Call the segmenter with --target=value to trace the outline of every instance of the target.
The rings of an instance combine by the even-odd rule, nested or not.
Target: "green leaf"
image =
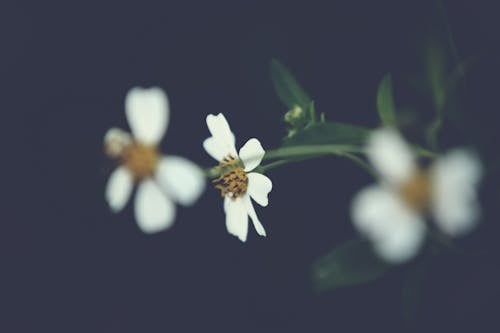
[[[431,91],[432,99],[435,109],[440,117],[445,102],[447,83],[447,72],[446,53],[443,46],[434,41],[430,40],[427,52],[427,68],[426,66],[428,80]]]
[[[313,265],[312,277],[314,286],[318,290],[330,290],[365,283],[376,279],[382,276],[391,266],[378,258],[373,251],[369,242],[361,239],[347,241],[333,250],[333,251],[316,261]]]
[[[328,144],[357,145],[364,145],[370,132],[368,128],[342,123],[321,122],[309,126],[303,130],[296,133],[294,136],[284,139],[283,146],[307,145]]]
[[[392,79],[390,74],[386,74],[383,78],[379,84],[378,88],[377,97],[376,104],[377,102],[377,109],[378,113],[383,125],[388,126],[395,127],[397,124],[395,109],[394,99],[393,98]]]
[[[288,109],[292,109],[296,104],[305,110],[308,110],[312,101],[308,95],[293,76],[289,70],[285,66],[275,59],[273,59],[270,66],[271,76],[274,86],[276,92],[281,101],[286,105]]]
[[[438,133],[442,125],[446,101],[447,97],[447,93],[452,93],[447,91],[447,69],[446,52],[443,46],[433,40],[431,40],[427,49],[426,68],[426,72],[432,100],[435,112],[435,116],[431,123],[427,126],[426,134],[427,140],[429,144],[433,149],[437,149]]]

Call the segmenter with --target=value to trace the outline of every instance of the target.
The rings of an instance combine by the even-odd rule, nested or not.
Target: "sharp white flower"
[[[220,163],[217,167],[219,177],[213,180],[216,188],[220,190],[224,200],[224,210],[226,214],[226,227],[229,233],[237,237],[243,242],[247,240],[248,226],[248,216],[252,221],[258,235],[266,236],[265,230],[257,216],[250,198],[262,206],[268,206],[268,195],[272,188],[272,181],[262,173],[250,172],[260,165],[265,153],[258,139],[253,138],[248,140],[238,153],[235,146],[235,138],[223,114],[219,113],[218,115],[208,115],[206,120],[211,136],[203,142],[204,150]]]
[[[182,157],[169,155],[165,156],[160,153],[158,146],[166,131],[169,120],[169,108],[167,96],[160,88],[145,89],[135,87],[128,92],[125,102],[125,109],[127,120],[132,131],[132,135],[118,128],[111,128],[106,134],[104,140],[105,152],[111,157],[119,160],[119,166],[113,171],[106,185],[105,197],[112,211],[117,212],[123,209],[130,198],[135,182],[138,186],[135,201],[135,215],[138,225],[144,233],[153,233],[167,229],[173,224],[175,216],[175,208],[174,201],[183,205],[192,205],[205,189],[205,181],[202,171],[192,162]]]
[[[380,176],[381,180],[380,184],[370,186],[360,191],[355,197],[352,204],[353,221],[358,230],[373,242],[375,250],[385,260],[396,263],[408,260],[417,254],[423,242],[426,231],[424,216],[430,213],[441,231],[451,236],[459,236],[470,230],[478,222],[479,210],[476,189],[482,174],[481,164],[475,155],[465,150],[454,150],[440,157],[427,169],[423,169],[418,166],[416,158],[407,144],[395,130],[386,128],[373,131],[366,148],[368,158]]]

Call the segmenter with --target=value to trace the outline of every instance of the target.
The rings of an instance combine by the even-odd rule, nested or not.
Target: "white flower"
[[[143,89],[139,88],[133,88],[128,92],[125,102],[125,108],[127,120],[132,131],[132,135],[118,128],[112,128],[105,134],[104,143],[106,152],[109,156],[117,159],[120,165],[113,171],[106,185],[105,197],[112,211],[117,212],[123,209],[128,201],[133,189],[134,182],[139,183],[135,199],[135,215],[138,225],[144,233],[152,233],[167,229],[173,224],[175,216],[175,208],[174,201],[184,205],[190,205],[194,203],[204,190],[205,180],[202,171],[192,162],[182,157],[161,155],[158,146],[165,133],[169,120],[169,108],[167,96],[160,88]]]
[[[265,153],[259,141],[254,138],[247,141],[238,154],[235,145],[235,138],[223,114],[219,113],[218,115],[208,115],[206,120],[211,136],[203,142],[204,149],[215,159],[220,162],[217,169],[221,175],[213,181],[224,198],[224,210],[226,214],[226,226],[229,233],[238,237],[241,241],[246,242],[248,230],[248,217],[249,215],[258,234],[262,236],[267,236],[265,231],[255,212],[251,198],[262,206],[268,206],[268,194],[272,188],[272,181],[264,175],[251,171],[259,166]]]
[[[416,158],[410,148],[397,132],[391,129],[381,129],[374,131],[370,138],[366,150],[368,158],[381,177],[380,184],[370,186],[360,191],[353,200],[352,209],[353,222],[360,232],[372,241],[376,252],[387,261],[396,263],[408,260],[417,254],[423,242],[426,231],[424,215],[430,213],[440,229],[450,236],[459,236],[470,230],[479,220],[479,210],[476,189],[482,174],[481,165],[477,157],[468,151],[454,150],[440,157],[427,169],[420,169],[416,162]]]

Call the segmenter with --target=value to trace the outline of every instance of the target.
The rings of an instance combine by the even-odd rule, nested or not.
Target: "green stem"
[[[412,147],[417,155],[421,156],[422,157],[433,158],[437,157],[438,154],[434,152],[428,150],[422,147],[417,145],[413,145]]]
[[[215,167],[211,167],[209,168],[205,168],[203,171],[206,177],[210,179],[215,178],[219,176],[219,173],[217,172]]]
[[[365,162],[364,160],[353,154],[345,152],[343,156],[347,157],[348,158],[354,162],[356,164],[362,168],[370,174],[373,178],[378,179],[378,175],[377,174],[370,165]]]
[[[304,145],[283,147],[267,151],[262,160],[278,159],[278,160],[257,168],[257,172],[265,172],[271,169],[287,164],[329,155],[334,155],[347,158],[351,160],[366,171],[375,178],[378,178],[372,167],[355,154],[361,153],[365,153],[364,148],[360,146],[354,145],[322,144],[324,145]],[[429,151],[419,146],[413,146],[416,153],[421,156],[433,158],[437,155],[433,152]],[[208,178],[213,178],[219,175],[216,168],[205,169],[205,173]]]
[[[327,145],[314,145],[294,146],[284,147],[273,150],[267,151],[264,157],[264,160],[281,158],[300,157],[304,157],[312,155],[319,156],[333,154],[341,156],[344,156],[345,153],[352,153],[363,152],[362,148],[358,146],[348,145]]]
[[[318,155],[313,155],[315,154],[311,155],[308,155],[301,157],[285,159],[279,160],[265,165],[259,166],[255,171],[263,173],[271,169],[273,169],[280,166],[288,164],[316,158],[321,156],[325,156],[324,154]]]
[[[455,62],[459,63],[461,59],[460,58],[457,46],[456,45],[448,15],[444,1],[440,0],[442,1],[438,1],[438,5],[440,12],[440,14],[444,22],[447,37],[451,52]]]
[[[290,163],[311,159],[331,154],[348,158],[359,166],[375,178],[378,177],[370,165],[351,152],[360,152],[359,147],[350,146],[328,145],[321,146],[317,145],[315,146],[304,146],[286,147],[273,150],[267,152],[264,159],[276,158],[281,156],[285,157],[294,156],[301,156],[297,158],[279,160],[260,167],[258,171],[263,172]],[[318,149],[319,146],[322,149]]]
[[[284,159],[285,160],[280,160],[273,162],[270,163],[266,165],[259,166],[256,170],[256,172],[263,173],[271,169],[294,162],[294,160],[290,160]]]

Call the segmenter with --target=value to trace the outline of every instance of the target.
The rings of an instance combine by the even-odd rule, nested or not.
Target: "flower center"
[[[248,179],[240,160],[230,155],[225,157],[216,168],[220,176],[212,181],[215,185],[215,188],[221,191],[221,196],[225,197],[227,195],[233,199],[235,199],[245,194],[248,186]]]
[[[400,191],[401,196],[406,204],[413,209],[417,211],[422,211],[426,209],[429,205],[431,198],[431,183],[429,177],[428,172],[422,171],[418,171],[411,179],[401,186]]]
[[[125,148],[122,153],[121,158],[124,164],[133,174],[135,179],[139,180],[150,176],[154,174],[159,157],[158,151],[156,147],[152,146],[145,145],[140,143],[134,142]]]

